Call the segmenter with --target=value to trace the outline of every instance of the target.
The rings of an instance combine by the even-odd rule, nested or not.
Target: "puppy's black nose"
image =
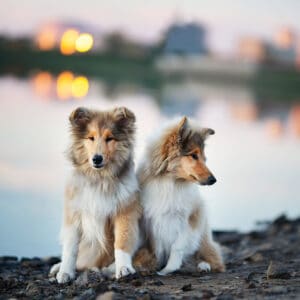
[[[103,160],[103,156],[101,155],[95,154],[97,155],[94,155],[93,159],[92,159],[95,166],[97,166],[101,165],[101,164]]]
[[[217,181],[215,177],[212,175],[210,175],[207,181],[207,185],[212,185]]]

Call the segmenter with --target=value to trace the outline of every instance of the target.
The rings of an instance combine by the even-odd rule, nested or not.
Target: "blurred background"
[[[58,235],[61,222],[64,182],[70,168],[63,153],[68,145],[68,116],[75,107],[82,106],[105,109],[118,105],[126,105],[136,113],[138,122],[136,161],[142,156],[145,138],[163,121],[177,115],[185,115],[195,118],[201,125],[215,129],[216,134],[208,140],[206,151],[209,166],[219,180],[215,186],[200,188],[209,212],[213,229],[248,230],[255,228],[257,221],[269,220],[284,212],[291,217],[300,216],[299,186],[300,182],[300,24],[299,20],[300,2],[296,0],[252,1],[203,0],[169,1],[101,1],[97,0],[74,1],[2,0],[0,15],[0,141],[0,255],[36,256],[59,255]]]

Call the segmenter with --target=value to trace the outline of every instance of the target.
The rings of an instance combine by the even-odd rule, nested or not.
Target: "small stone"
[[[291,274],[289,270],[283,266],[277,265],[271,261],[268,267],[267,272],[267,278],[270,279],[289,279],[291,278]]]
[[[138,279],[133,279],[135,280],[132,280],[131,284],[136,287],[143,285],[143,282],[142,281]]]
[[[187,291],[191,291],[192,289],[192,284],[190,283],[185,285],[180,289],[185,292]]]
[[[110,300],[114,299],[114,297],[115,293],[111,291],[107,292],[103,294],[97,296],[96,300]]]
[[[222,294],[220,295],[215,299],[220,300],[233,300],[234,299],[232,295],[230,294]]]
[[[143,294],[147,294],[148,292],[148,290],[146,289],[141,289],[137,290],[138,293]]]
[[[209,290],[203,290],[202,293],[202,298],[205,299],[209,299],[215,296],[213,292]]]
[[[270,288],[269,288],[264,291],[268,294],[286,294],[288,292],[288,288],[283,286],[275,286]]]
[[[93,296],[96,296],[96,294],[93,288],[89,288],[89,289],[82,293],[79,298],[80,299],[82,300],[89,299]]]
[[[252,289],[257,287],[256,286],[254,282],[250,282],[247,287],[248,289]]]
[[[152,280],[148,282],[148,286],[149,285],[161,286],[165,284],[161,281],[159,280],[158,280]]]
[[[17,262],[18,260],[19,259],[15,256],[4,256],[0,257],[0,263],[7,262]]]
[[[75,284],[79,286],[83,286],[87,285],[88,281],[88,275],[86,271],[84,272],[78,276],[76,280],[75,279]]]
[[[264,258],[263,257],[261,253],[256,253],[252,255],[246,260],[253,262],[259,262],[263,261]]]
[[[27,296],[29,297],[33,297],[41,294],[41,288],[36,285],[36,284],[32,282],[28,284],[25,291]]]
[[[46,264],[51,265],[53,265],[60,262],[62,260],[58,257],[46,257],[44,258],[43,259],[43,260]]]

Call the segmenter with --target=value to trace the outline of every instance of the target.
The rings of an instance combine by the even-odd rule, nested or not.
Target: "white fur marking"
[[[117,279],[128,275],[130,274],[134,274],[136,272],[135,271],[132,265],[132,259],[130,254],[120,249],[115,249],[115,261],[116,277]]]
[[[198,268],[200,271],[209,272],[211,271],[211,267],[210,264],[204,261],[203,261],[198,264]]]
[[[74,226],[71,226],[63,228],[63,243],[62,260],[59,271],[56,276],[58,283],[65,283],[75,278],[75,273],[77,254],[78,252],[79,236],[77,228]]]

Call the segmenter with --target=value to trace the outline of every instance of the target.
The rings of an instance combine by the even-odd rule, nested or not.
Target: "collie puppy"
[[[217,181],[205,163],[204,145],[206,138],[214,133],[213,129],[203,128],[198,128],[185,117],[179,122],[173,123],[162,131],[148,146],[145,159],[138,171],[138,175],[140,183],[140,195],[143,208],[143,219],[142,224],[145,235],[144,248],[137,255],[142,261],[146,261],[142,254],[147,247],[155,258],[160,275],[165,275],[180,268],[184,260],[191,256],[195,257],[199,270],[208,271],[212,270],[219,271],[225,271],[219,245],[213,241],[203,203],[198,193],[198,185],[212,185]],[[141,267],[141,261],[135,260],[135,264]]]
[[[84,108],[77,108],[69,117],[71,128],[71,144],[67,155],[73,166],[73,170],[66,188],[63,223],[61,232],[62,248],[62,261],[51,269],[50,274],[55,275],[59,284],[74,279],[76,269],[97,268],[104,268],[115,262],[114,267],[116,278],[122,277],[135,272],[132,263],[132,256],[137,247],[138,239],[138,221],[141,215],[141,211],[137,197],[138,183],[134,169],[133,156],[133,149],[135,129],[135,116],[128,108],[121,107],[110,111],[97,111]]]

